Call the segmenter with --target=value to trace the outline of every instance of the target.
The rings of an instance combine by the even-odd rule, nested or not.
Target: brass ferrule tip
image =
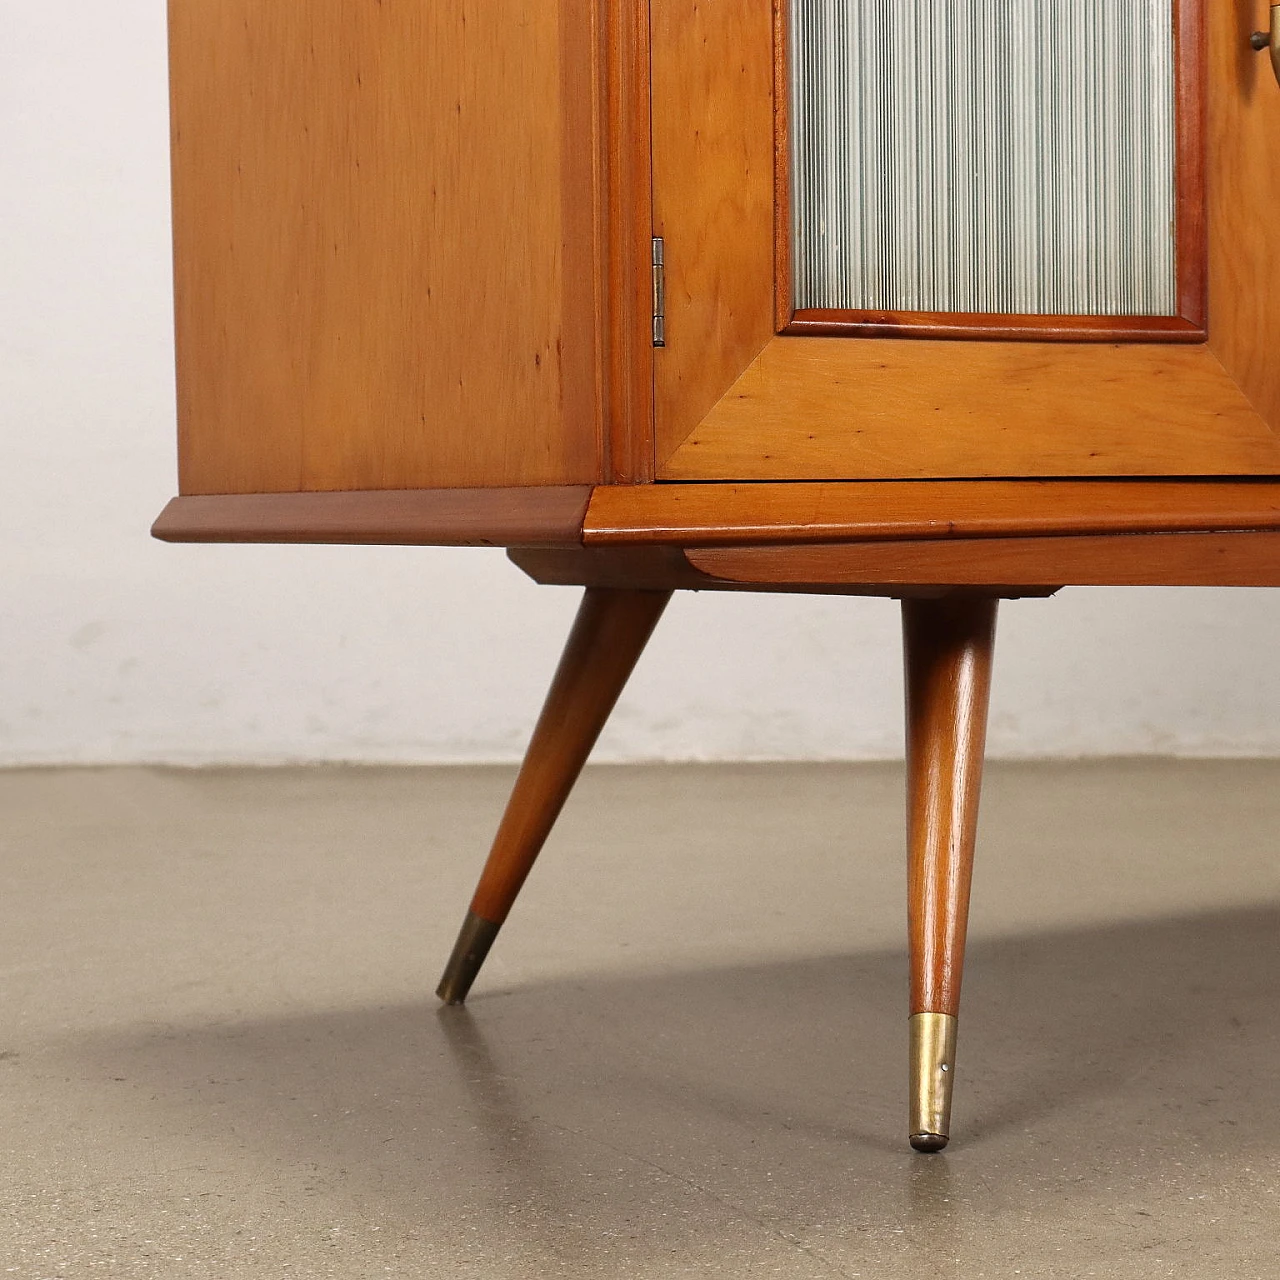
[[[915,1150],[928,1153],[941,1151],[948,1144],[956,1049],[957,1019],[952,1015],[930,1012],[913,1014],[909,1020],[910,1046],[910,1085],[909,1142]]]
[[[436,993],[441,1000],[450,1005],[458,1005],[463,1003],[498,933],[500,926],[469,911],[465,919]]]

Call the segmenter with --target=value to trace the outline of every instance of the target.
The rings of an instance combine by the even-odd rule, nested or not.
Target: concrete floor
[[[951,1150],[939,1157],[914,1156],[905,1145],[905,977],[900,769],[891,766],[602,768],[584,778],[465,1010],[438,1010],[432,992],[511,779],[510,770],[25,771],[0,774],[0,1276],[13,1277],[631,1277],[1280,1277],[1280,763],[1113,763],[992,767],[984,804]]]

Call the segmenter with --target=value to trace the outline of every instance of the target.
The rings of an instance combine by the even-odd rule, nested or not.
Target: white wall
[[[58,761],[493,760],[517,756],[574,607],[574,592],[533,587],[496,552],[344,548],[167,547],[148,540],[147,525],[174,489],[162,0],[46,0],[38,5],[0,0],[0,510],[0,765]],[[1259,592],[1083,591],[1005,606],[990,741],[1001,755],[1158,752],[1272,754],[1280,752],[1280,596]],[[882,601],[703,595],[677,598],[601,746],[603,758],[825,758],[893,755],[901,749],[896,606]]]

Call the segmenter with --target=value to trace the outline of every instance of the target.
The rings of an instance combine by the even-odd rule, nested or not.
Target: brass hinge
[[[665,281],[664,242],[662,237],[652,237],[652,290],[653,302],[652,333],[653,347],[665,347]]]

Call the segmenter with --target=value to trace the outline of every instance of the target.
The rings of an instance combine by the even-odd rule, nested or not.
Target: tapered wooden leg
[[[906,692],[908,800],[908,914],[910,945],[910,1143],[919,1151],[940,1151],[948,1144],[958,1013],[987,718],[997,601],[988,597],[903,601]]]
[[[469,910],[436,994],[448,1004],[462,1004],[623,688],[671,596],[672,592],[587,588]]]

